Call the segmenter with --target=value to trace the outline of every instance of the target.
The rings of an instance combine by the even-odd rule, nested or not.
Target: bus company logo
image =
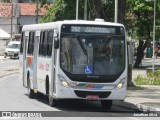
[[[11,112],[2,112],[2,117],[12,117],[11,114]]]
[[[20,62],[20,67],[22,67],[22,62]]]
[[[42,64],[40,64],[39,67],[40,70],[44,70],[45,68],[46,67]]]
[[[49,64],[46,64],[46,71],[49,71]]]

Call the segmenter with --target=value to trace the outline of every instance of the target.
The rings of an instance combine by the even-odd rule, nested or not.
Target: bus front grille
[[[82,91],[76,90],[74,91],[77,96],[79,97],[86,98],[88,94],[89,95],[96,95],[100,97],[98,98],[106,98],[112,93],[110,91],[102,92],[88,91]]]

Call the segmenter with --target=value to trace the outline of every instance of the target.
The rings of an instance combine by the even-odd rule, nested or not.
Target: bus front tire
[[[51,96],[49,94],[49,105],[52,107],[56,107],[58,103],[58,100],[57,100]]]
[[[103,109],[110,109],[112,106],[112,100],[102,100],[101,103]]]

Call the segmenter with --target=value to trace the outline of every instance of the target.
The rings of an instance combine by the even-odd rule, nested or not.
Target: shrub
[[[155,70],[153,75],[153,72],[148,73],[147,76],[148,77],[136,76],[138,77],[134,79],[134,83],[137,85],[160,85],[160,70],[156,70],[156,72]]]

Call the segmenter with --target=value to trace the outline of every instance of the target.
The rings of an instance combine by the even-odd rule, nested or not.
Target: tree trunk
[[[134,68],[139,68],[140,67],[140,63],[141,63],[144,56],[144,50],[146,49],[148,42],[147,40],[144,44],[144,42],[140,40],[139,42],[139,46],[137,48],[137,56],[136,61],[134,65]]]
[[[105,20],[107,20],[107,18],[106,18],[104,10],[102,9],[103,7],[101,0],[93,0],[93,7],[92,12],[93,16],[95,16],[97,18],[101,18]]]
[[[125,16],[125,6],[126,0],[118,0],[118,23],[120,23],[124,24]],[[127,81],[127,86],[129,87],[134,86],[134,85],[132,81],[132,64],[128,64],[128,68]]]
[[[125,16],[125,6],[126,0],[118,0],[118,23],[120,23],[124,24]]]
[[[128,73],[127,86],[130,87],[134,86],[133,82],[132,81],[132,64],[129,64],[128,67]]]

